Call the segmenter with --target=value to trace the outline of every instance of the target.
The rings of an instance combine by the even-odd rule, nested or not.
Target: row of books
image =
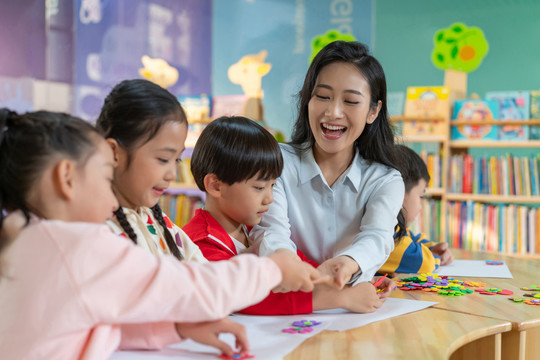
[[[177,226],[182,227],[194,216],[196,210],[203,207],[205,205],[199,197],[191,197],[184,195],[178,195],[164,194],[160,199],[159,203],[162,209]]]
[[[179,182],[187,184],[195,184],[195,182],[192,174],[190,169],[191,163],[191,159],[189,158],[183,158],[182,161],[177,164],[177,174],[176,181]]]
[[[532,196],[540,196],[540,155],[529,157],[519,157],[508,154],[504,156],[482,157],[474,157],[469,154],[455,155],[450,158],[448,184],[448,191],[454,193],[465,193],[499,195]]]
[[[498,205],[486,204],[469,201],[470,202],[449,202],[447,216],[448,223],[447,241],[451,247],[475,251],[487,251],[513,254],[534,255],[540,254],[540,208],[534,208],[515,204],[505,205]]]
[[[424,161],[427,167],[430,178],[428,185],[429,188],[442,188],[442,167],[441,156],[437,153],[433,153],[422,150],[419,155]]]
[[[420,213],[414,222],[410,226],[411,231],[415,234],[422,233],[429,239],[436,242],[440,241],[441,237],[440,221],[441,217],[441,201],[432,199],[424,198],[426,199],[422,199],[422,208]]]

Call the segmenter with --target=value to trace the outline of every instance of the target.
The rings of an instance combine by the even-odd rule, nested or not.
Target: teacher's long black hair
[[[380,63],[369,53],[368,49],[364,44],[357,42],[335,41],[325,46],[314,58],[307,72],[302,88],[298,94],[298,117],[295,123],[290,144],[297,148],[313,148],[315,141],[309,122],[308,105],[312,97],[317,78],[322,69],[330,64],[337,62],[352,64],[366,79],[370,87],[371,94],[370,107],[376,109],[380,100],[382,105],[377,118],[370,124],[366,124],[361,134],[355,141],[354,146],[362,157],[369,161],[374,161],[393,168],[399,170],[395,163],[394,156],[394,132],[388,118],[387,103],[387,89],[384,71]],[[401,210],[397,217],[398,223],[396,240],[405,235],[406,227],[405,218]]]

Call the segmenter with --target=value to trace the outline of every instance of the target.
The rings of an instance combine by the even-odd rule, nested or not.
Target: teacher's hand
[[[338,256],[338,257],[327,260],[320,265],[317,269],[321,274],[322,277],[326,275],[332,277],[336,286],[341,290],[347,282],[351,279],[352,275],[356,273],[360,269],[358,264],[349,256]]]

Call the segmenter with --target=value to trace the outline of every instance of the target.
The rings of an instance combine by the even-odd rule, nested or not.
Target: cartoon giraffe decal
[[[245,109],[244,115],[254,120],[264,123],[264,113],[262,101],[263,96],[262,83],[262,77],[266,75],[271,69],[271,64],[263,62],[267,55],[267,51],[263,50],[256,54],[252,54],[244,56],[237,62],[229,67],[228,72],[228,77],[232,83],[241,85],[243,92],[248,98]]]

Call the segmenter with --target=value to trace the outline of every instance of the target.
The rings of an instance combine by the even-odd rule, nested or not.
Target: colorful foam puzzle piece
[[[423,273],[414,277],[404,278],[397,282],[397,287],[403,291],[409,291],[420,290],[426,292],[435,292],[440,295],[453,296],[461,296],[465,294],[472,293],[473,291],[465,288],[466,284],[468,287],[468,282],[458,279],[445,276],[440,276],[436,274],[428,273]],[[484,286],[486,285],[483,283],[476,283],[476,286]]]
[[[534,285],[529,288],[527,287],[522,287],[521,290],[530,291],[540,291],[540,285]]]
[[[475,289],[475,291],[481,294],[486,295],[498,295],[496,294],[503,295],[513,295],[513,292],[509,290],[504,289],[492,288],[487,288],[485,289]]]
[[[309,327],[316,326],[321,324],[322,323],[314,320],[299,320],[301,321],[296,321],[291,324],[295,327]]]
[[[292,328],[287,328],[282,330],[282,332],[287,333],[293,334],[300,333],[300,334],[313,332],[315,330],[311,327],[290,327]]]
[[[255,358],[255,356],[250,354],[246,354],[242,355],[239,353],[235,352],[232,357],[226,356],[228,355],[222,354],[218,357],[225,360],[239,360],[250,359]]]
[[[503,261],[487,260],[485,261],[487,265],[503,265],[504,263]]]

